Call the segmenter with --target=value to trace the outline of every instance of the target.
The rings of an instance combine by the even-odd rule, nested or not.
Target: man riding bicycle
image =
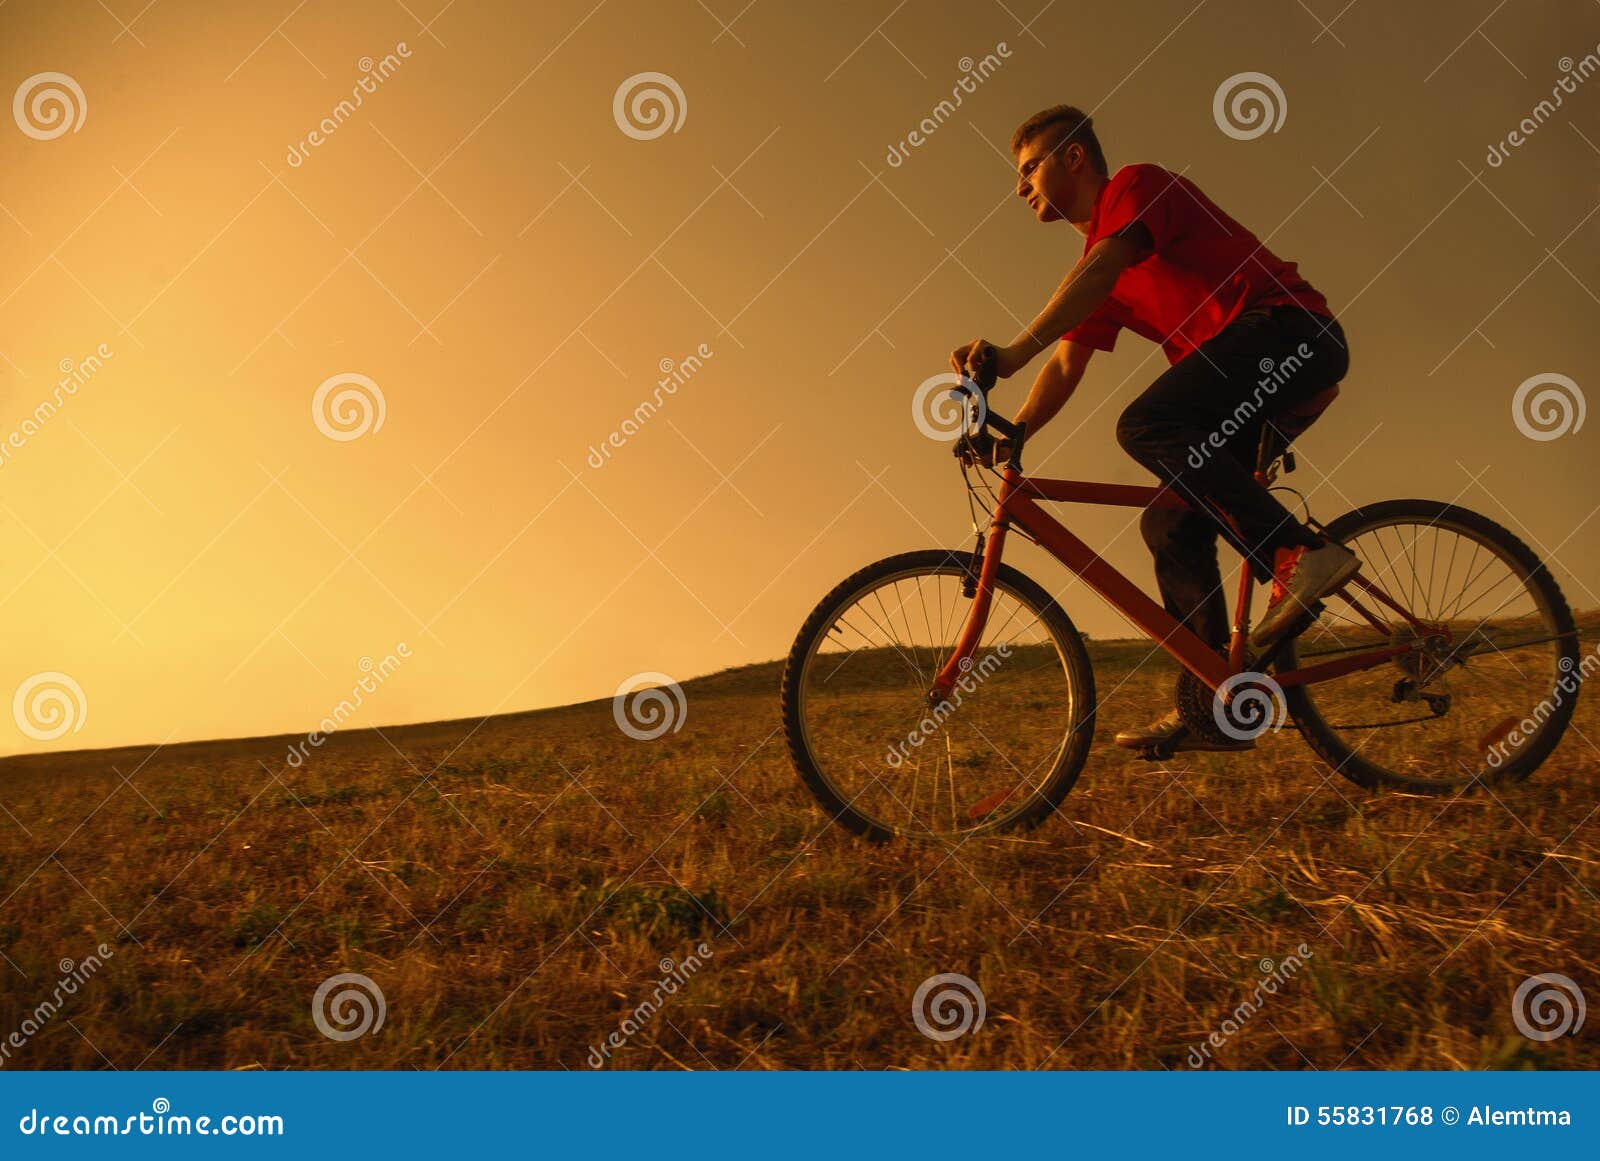
[[[1031,435],[1056,415],[1080,383],[1094,350],[1110,351],[1123,328],[1161,345],[1171,365],[1121,414],[1116,432],[1122,448],[1179,493],[1189,508],[1147,507],[1140,519],[1166,609],[1213,648],[1225,649],[1230,631],[1216,549],[1220,531],[1275,585],[1266,613],[1250,639],[1258,652],[1274,643],[1324,596],[1341,586],[1360,569],[1355,553],[1318,535],[1294,517],[1253,475],[1262,427],[1330,395],[1349,367],[1344,335],[1321,293],[1185,178],[1153,164],[1133,164],[1110,174],[1089,116],[1065,104],[1034,114],[1017,129],[1011,143],[1019,174],[1016,192],[1045,224],[1065,219],[1086,237],[1082,256],[1032,323],[1007,346],[979,340],[956,347],[950,359],[956,373],[972,373],[991,360],[999,379],[1015,374],[1059,339],[1015,418]],[[1116,744],[1137,749],[1248,749],[1254,742],[1207,737],[1189,731],[1174,709],[1143,728],[1118,733]]]

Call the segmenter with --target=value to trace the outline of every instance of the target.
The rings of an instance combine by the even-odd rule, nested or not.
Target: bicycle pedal
[[[1176,752],[1172,745],[1168,744],[1157,745],[1147,746],[1135,751],[1136,756],[1141,760],[1153,762],[1170,760]]]

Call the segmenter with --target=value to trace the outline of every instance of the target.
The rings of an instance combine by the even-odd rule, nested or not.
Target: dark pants
[[[1167,611],[1215,648],[1227,644],[1229,621],[1217,556],[1217,537],[1220,531],[1254,563],[1257,579],[1270,575],[1274,548],[1318,544],[1317,538],[1253,477],[1263,424],[1304,403],[1343,378],[1349,365],[1343,332],[1336,321],[1293,307],[1272,307],[1247,312],[1162,375],[1123,412],[1117,428],[1118,442],[1132,457],[1172,486],[1192,508],[1149,508],[1142,515],[1141,530],[1154,555],[1157,581]],[[1208,502],[1233,519],[1237,534],[1203,506]]]

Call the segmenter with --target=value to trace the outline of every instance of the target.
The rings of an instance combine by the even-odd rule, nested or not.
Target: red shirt
[[[1279,259],[1250,232],[1225,214],[1190,181],[1157,165],[1138,164],[1123,167],[1099,190],[1083,250],[1140,222],[1148,231],[1155,248],[1121,273],[1109,297],[1082,323],[1062,337],[1101,350],[1113,350],[1117,333],[1124,328],[1160,344],[1172,364],[1180,361],[1249,308],[1292,304],[1331,318],[1325,298],[1298,273],[1295,263]]]

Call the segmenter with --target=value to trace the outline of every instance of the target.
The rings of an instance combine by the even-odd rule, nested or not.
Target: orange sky
[[[1354,358],[1344,397],[1303,446],[1301,485],[1324,520],[1357,503],[1403,494],[1457,500],[1509,525],[1548,555],[1575,605],[1600,604],[1593,465],[1599,421],[1548,442],[1525,438],[1511,421],[1511,395],[1530,375],[1561,372],[1592,393],[1600,263],[1600,79],[1591,79],[1495,167],[1486,157],[1562,78],[1561,58],[1600,52],[1600,10],[1580,0],[1416,6],[1266,3],[867,3],[350,3],[13,0],[0,9],[0,62],[9,94],[44,72],[72,77],[81,124],[60,136],[13,113],[0,138],[0,514],[5,694],[40,674],[66,674],[83,694],[72,731],[6,725],[0,751],[61,748],[311,729],[384,657],[406,647],[354,724],[469,716],[608,696],[632,673],[692,674],[783,654],[814,600],[854,567],[897,550],[966,540],[966,502],[947,452],[911,424],[910,393],[965,338],[1007,339],[1039,307],[1082,245],[1065,224],[1043,229],[1013,197],[1005,143],[1017,121],[1064,99],[1092,108],[1112,165],[1151,160],[1182,171],[1302,269],[1342,315]],[[1030,457],[1038,473],[1143,483],[1111,438],[1117,413],[1165,364],[1156,348],[1126,334]],[[1224,135],[1213,118],[1213,93],[1245,70],[1272,75],[1287,102],[1280,129],[1248,141]],[[331,439],[312,417],[318,386],[338,375],[365,376],[383,396],[383,423],[356,439]],[[665,73],[683,93],[677,129],[645,140],[619,129],[613,98],[627,77]],[[1151,574],[1129,512],[1081,511],[1074,526],[1138,580]],[[1017,553],[1091,634],[1123,635],[1120,622],[1052,565]],[[1006,57],[920,145],[888,155],[1002,41]],[[597,450],[647,398],[661,405],[606,459]],[[390,53],[383,75],[311,145],[313,132]],[[103,347],[98,366],[67,390],[57,382]]]

